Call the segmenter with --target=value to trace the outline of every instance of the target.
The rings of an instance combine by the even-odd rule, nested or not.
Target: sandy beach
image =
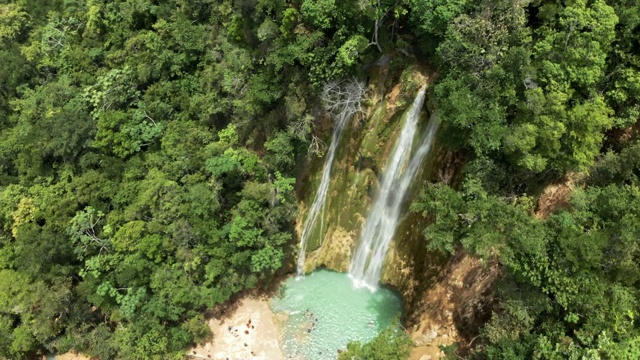
[[[213,318],[208,322],[214,337],[211,341],[188,350],[187,354],[194,359],[237,360],[241,359],[252,360],[280,360],[284,358],[278,342],[278,332],[274,319],[274,315],[268,304],[268,300],[254,297],[248,297],[239,300],[235,309],[229,311],[220,319]]]

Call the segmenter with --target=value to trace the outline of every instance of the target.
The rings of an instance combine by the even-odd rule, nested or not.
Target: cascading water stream
[[[320,184],[313,201],[303,228],[297,262],[297,276],[303,276],[303,269],[306,258],[306,244],[319,218],[320,218],[321,229],[324,225],[323,220],[324,207],[331,177],[331,170],[336,152],[344,129],[349,119],[354,113],[350,111],[344,111],[339,115],[337,123],[332,135],[331,142],[324,165]]]
[[[413,178],[418,171],[423,160],[431,148],[437,129],[437,122],[431,118],[420,146],[412,157],[411,151],[421,108],[424,104],[425,88],[422,88],[416,97],[407,117],[396,146],[383,176],[379,192],[368,216],[354,256],[351,261],[349,274],[357,287],[366,286],[373,290],[377,288],[383,264],[388,247],[395,233],[401,214],[403,201]]]

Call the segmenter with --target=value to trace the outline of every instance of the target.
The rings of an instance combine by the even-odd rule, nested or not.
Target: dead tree
[[[365,113],[362,106],[366,99],[367,89],[366,85],[362,82],[354,78],[351,78],[346,80],[332,81],[325,84],[321,96],[325,110],[331,114],[334,118],[338,119],[344,116],[350,117],[357,113]]]
[[[321,94],[321,98],[324,108],[337,123],[337,127],[344,127],[350,118],[355,114],[364,114],[363,104],[366,100],[367,88],[364,83],[353,78],[336,81],[331,81],[325,84]],[[308,156],[322,156],[328,145],[320,139],[316,134],[312,134],[308,151]]]

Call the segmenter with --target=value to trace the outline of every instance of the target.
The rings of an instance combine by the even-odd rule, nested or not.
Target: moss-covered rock
[[[354,119],[344,134],[337,152],[333,167],[330,188],[322,219],[307,243],[307,260],[303,270],[309,272],[318,267],[325,267],[339,271],[348,271],[349,263],[372,202],[377,192],[378,183],[405,119],[405,114],[421,86],[428,83],[429,77],[426,72],[410,66],[399,74],[387,74],[384,69],[372,75],[370,92],[371,96],[367,113],[360,118]],[[403,220],[389,249],[381,280],[398,290],[410,304],[423,278],[425,266],[424,261],[429,259],[417,221],[421,218],[408,214]],[[316,165],[317,170],[309,175],[309,179],[315,186],[307,186],[301,202],[301,208],[312,201],[322,169]],[[434,162],[427,159],[423,168],[414,181],[418,183],[433,177],[434,168],[425,165]],[[420,121],[422,130],[428,121],[428,111],[424,111]],[[302,224],[307,214],[302,210],[297,223]],[[387,87],[383,84],[394,83],[385,78],[395,76],[395,85]],[[413,195],[409,194],[407,208]],[[437,156],[432,154],[431,160]]]

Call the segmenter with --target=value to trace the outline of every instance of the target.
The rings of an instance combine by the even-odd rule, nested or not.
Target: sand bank
[[[241,359],[254,360],[277,360],[284,359],[278,340],[279,333],[274,320],[274,315],[269,306],[268,299],[250,297],[239,300],[235,309],[228,312],[220,319],[213,318],[208,322],[214,337],[211,341],[188,350],[187,354],[194,359],[236,360]]]

